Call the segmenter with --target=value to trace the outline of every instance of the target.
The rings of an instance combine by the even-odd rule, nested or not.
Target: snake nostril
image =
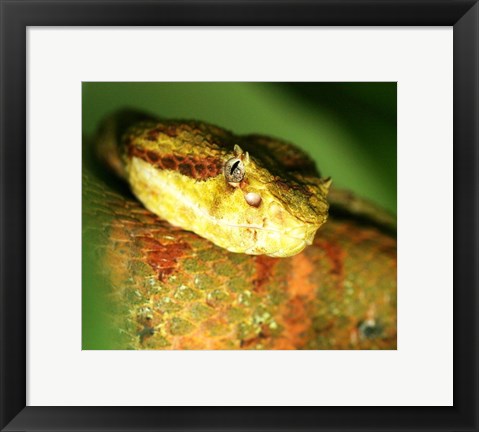
[[[249,192],[244,195],[246,201],[250,206],[257,207],[261,204],[261,196],[258,194],[253,192]]]

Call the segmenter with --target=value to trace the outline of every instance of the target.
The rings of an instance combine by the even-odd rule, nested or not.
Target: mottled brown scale
[[[146,161],[158,169],[177,171],[184,175],[197,180],[207,180],[208,178],[217,176],[222,172],[223,164],[221,160],[213,157],[183,156],[172,154],[162,155],[157,152],[146,150],[133,144],[128,144],[128,152],[130,157],[136,157]]]
[[[155,128],[151,129],[147,134],[147,138],[152,141],[156,141],[161,133],[173,138],[177,136],[177,130],[175,126],[176,125],[164,124],[158,124]]]
[[[159,281],[164,281],[165,277],[173,273],[177,269],[178,263],[178,258],[184,255],[185,251],[189,249],[189,246],[181,243],[176,244],[164,245],[158,243],[158,247],[152,250],[146,251],[144,256],[145,260],[157,275]]]
[[[327,256],[330,261],[331,265],[331,272],[341,278],[343,278],[343,274],[344,251],[339,247],[337,243],[333,242],[326,241],[322,241],[319,238],[318,245],[326,252]]]
[[[258,256],[255,262],[255,278],[253,282],[255,292],[262,292],[270,279],[274,267],[282,258],[276,258],[265,256]]]
[[[259,148],[263,149],[263,153],[268,156],[266,157],[270,167],[282,166],[289,171],[299,171],[305,175],[317,175],[317,170],[315,162],[307,155],[302,151],[296,147],[292,146],[285,142],[280,140],[262,135],[251,134],[243,137],[242,145],[247,149],[253,152],[255,148]],[[277,171],[273,169],[273,172]]]

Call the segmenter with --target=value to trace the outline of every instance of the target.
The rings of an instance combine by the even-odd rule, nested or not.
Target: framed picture
[[[479,8],[476,1],[351,3],[299,2],[36,2],[2,2],[2,219],[1,232],[2,345],[1,430],[195,430],[417,429],[477,430],[477,195]]]

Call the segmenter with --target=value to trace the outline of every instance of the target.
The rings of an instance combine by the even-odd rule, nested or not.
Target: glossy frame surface
[[[478,287],[477,282],[478,218],[479,20],[479,7],[477,0],[383,1],[329,1],[279,0],[240,2],[235,0],[220,2],[197,0],[173,1],[46,1],[0,0],[2,42],[1,46],[0,187],[0,305],[1,309],[0,334],[0,426],[4,431],[85,430],[137,430],[250,430],[259,431],[282,430],[412,430],[477,431],[478,383]],[[26,407],[26,238],[26,78],[26,27],[31,26],[109,26],[125,26],[154,25],[216,25],[307,26],[388,25],[454,26],[454,407],[255,407]]]

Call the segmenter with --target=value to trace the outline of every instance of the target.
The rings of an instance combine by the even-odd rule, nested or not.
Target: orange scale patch
[[[158,242],[155,246],[152,242],[144,242],[144,244],[147,248],[146,253],[146,261],[151,268],[157,273],[157,278],[161,281],[164,281],[165,277],[173,273],[177,269],[178,263],[178,259],[184,256],[190,248],[188,244],[180,243],[162,244]],[[153,249],[149,249],[153,246]]]

